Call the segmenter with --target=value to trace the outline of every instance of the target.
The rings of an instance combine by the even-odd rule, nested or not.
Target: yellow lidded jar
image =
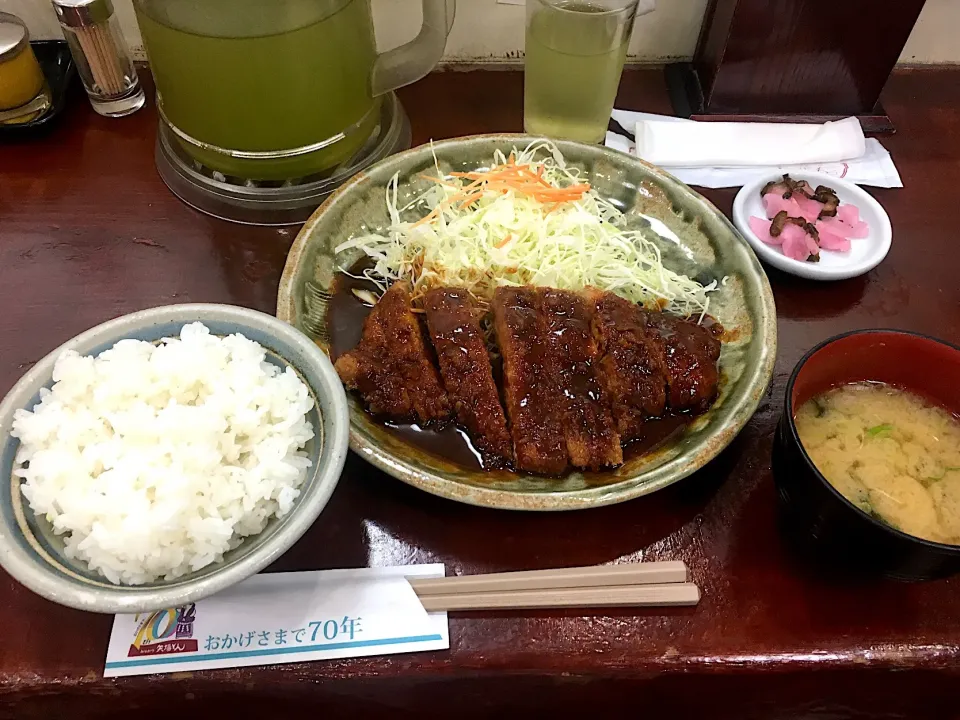
[[[28,122],[38,117],[50,107],[50,94],[43,74],[29,41],[29,32],[24,23],[17,17],[8,13],[0,12],[0,123],[19,123]]]

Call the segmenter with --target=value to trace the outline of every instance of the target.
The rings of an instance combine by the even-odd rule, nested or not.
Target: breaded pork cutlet
[[[623,460],[620,438],[607,404],[606,393],[598,379],[600,354],[591,326],[593,311],[586,299],[577,293],[553,289],[539,290],[541,318],[545,325],[554,384],[561,388],[564,405],[564,431],[570,463],[576,467],[596,469],[622,464]]]
[[[539,320],[538,292],[532,287],[502,287],[497,289],[492,305],[495,330],[503,361],[503,378],[505,402],[511,426],[517,469],[541,474],[558,475],[566,469],[568,455],[563,426],[563,404],[559,389],[549,378],[549,349],[543,323]]]
[[[468,291],[456,288],[440,288],[427,292],[423,299],[427,325],[438,359],[443,382],[459,421],[467,430],[474,443],[487,460],[494,464],[513,461],[512,442],[493,376],[491,364],[480,323],[481,312]]]
[[[599,364],[601,381],[618,431],[624,443],[639,437],[644,420],[661,416],[665,410],[667,381],[663,345],[649,327],[649,313],[640,306],[610,292],[590,288],[584,293],[594,310],[592,326],[601,357]]]
[[[415,420],[424,423],[448,419],[451,414],[451,405],[426,346],[422,327],[410,307],[410,285],[399,281],[384,294],[365,320],[361,339],[356,348],[337,359],[335,367],[345,385],[358,391],[372,414],[397,419]]]
[[[707,328],[695,322],[664,313],[651,313],[650,324],[656,337],[662,342],[667,376],[669,407],[675,411],[692,411],[697,412],[707,409],[716,397],[719,383],[718,361],[722,344],[717,336],[723,331],[719,323]]]

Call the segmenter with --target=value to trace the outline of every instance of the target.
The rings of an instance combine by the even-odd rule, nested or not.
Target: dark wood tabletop
[[[316,525],[271,569],[288,570],[443,562],[452,574],[661,559],[685,560],[704,595],[696,609],[471,613],[451,615],[449,652],[105,680],[102,672],[111,617],[80,613],[46,602],[0,572],[0,717],[189,717],[227,709],[239,717],[291,717],[294,711],[317,710],[324,717],[394,715],[401,717],[517,715],[775,718],[958,717],[960,681],[960,578],[919,584],[855,581],[810,564],[782,541],[770,468],[771,441],[789,371],[808,348],[830,335],[865,327],[901,327],[960,343],[960,233],[956,227],[960,174],[960,70],[903,72],[892,77],[882,100],[900,132],[883,140],[901,172],[905,189],[871,191],[890,213],[895,241],[886,262],[862,278],[819,284],[769,270],[779,315],[779,352],[773,384],[752,421],[721,456],[694,476],[651,496],[603,509],[557,514],[525,514],[481,509],[435,498],[392,479],[351,455],[337,490]],[[154,169],[154,105],[125,120],[104,120],[77,93],[58,127],[44,139],[0,146],[0,395],[46,352],[90,326],[136,309],[181,302],[225,302],[273,312],[284,259],[297,230],[247,227],[211,219],[182,204],[165,187]],[[413,123],[415,141],[522,128],[522,77],[514,72],[437,73],[399,92]],[[618,105],[655,112],[670,112],[660,71],[627,72]],[[734,190],[707,190],[704,194],[729,213]]]

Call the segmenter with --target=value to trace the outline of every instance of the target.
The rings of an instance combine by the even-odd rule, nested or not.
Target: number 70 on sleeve
[[[361,631],[361,617],[344,616],[342,620],[333,619],[312,621],[308,624],[311,634],[310,638],[311,642],[323,640],[333,640],[338,639],[353,640]]]

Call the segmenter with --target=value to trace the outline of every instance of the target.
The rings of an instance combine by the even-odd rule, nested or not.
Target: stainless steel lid
[[[53,4],[60,23],[66,27],[75,28],[84,27],[103,23],[113,15],[114,9],[111,0],[54,0]]]
[[[17,17],[8,13],[0,12],[0,63],[17,56],[29,43],[29,33],[25,24]]]

